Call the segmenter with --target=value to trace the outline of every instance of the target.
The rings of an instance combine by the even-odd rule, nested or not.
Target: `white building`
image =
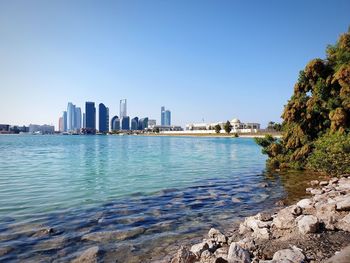
[[[46,134],[54,134],[54,126],[48,125],[40,125],[30,124],[29,127],[29,133]]]
[[[260,129],[260,124],[258,123],[242,123],[239,119],[235,118],[229,122],[231,123],[232,127],[231,133],[255,133],[259,131]],[[224,128],[224,126],[226,122],[216,122],[214,123],[195,123],[187,124],[186,126],[186,130],[191,131],[214,131],[216,125],[220,125],[222,131]]]

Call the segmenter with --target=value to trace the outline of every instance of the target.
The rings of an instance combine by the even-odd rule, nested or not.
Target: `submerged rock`
[[[79,256],[75,259],[70,262],[72,263],[97,263],[98,261],[98,255],[100,254],[100,250],[98,246],[96,246],[89,248],[82,252],[80,256]]]
[[[145,232],[145,228],[141,227],[138,227],[133,229],[125,231],[118,231],[120,230],[114,231],[107,231],[95,232],[87,234],[82,237],[83,240],[87,240],[99,242],[106,242],[119,240],[123,240],[135,237]]]

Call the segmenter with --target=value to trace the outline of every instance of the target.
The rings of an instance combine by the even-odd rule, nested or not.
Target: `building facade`
[[[144,130],[148,128],[148,117],[144,117],[146,118],[141,118],[139,121],[138,129],[140,130]]]
[[[138,130],[139,122],[139,121],[138,117],[134,117],[131,121],[131,130]]]
[[[100,103],[99,106],[99,132],[105,133],[109,132],[109,111],[108,107],[107,107],[102,103]]]
[[[129,116],[125,116],[121,118],[121,130],[130,130],[130,120]]]
[[[164,106],[162,106],[161,109],[161,126],[171,126],[171,114],[170,110],[166,110]]]
[[[120,120],[118,116],[114,116],[111,120],[111,130],[114,131],[119,131],[120,129]]]
[[[85,111],[86,133],[95,133],[96,131],[96,112],[95,103],[93,102],[86,102],[85,105]]]
[[[242,123],[239,119],[235,118],[234,119],[230,121],[230,123],[232,127],[231,133],[257,133],[260,129],[260,124],[258,123]],[[218,122],[214,123],[195,123],[187,124],[186,126],[186,130],[193,131],[201,131],[199,130],[206,131],[214,131],[216,125],[220,125],[222,132],[224,132],[224,126],[226,122]]]
[[[48,125],[42,125],[30,124],[29,127],[29,131],[30,133],[45,134],[54,134],[54,126]]]
[[[64,111],[63,114],[62,118],[63,116],[63,132],[67,132],[67,111]]]
[[[127,115],[127,101],[126,99],[122,99],[121,101],[120,99],[120,118],[126,117]]]
[[[67,131],[69,132],[73,132],[75,129],[75,116],[76,112],[75,105],[73,103],[69,102],[67,108]]]
[[[81,109],[80,107],[76,107],[75,110],[75,130],[80,132],[80,131],[82,127],[81,122],[82,124],[82,116]]]

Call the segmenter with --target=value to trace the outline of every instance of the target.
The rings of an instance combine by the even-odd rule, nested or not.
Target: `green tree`
[[[270,139],[257,141],[263,148],[263,152],[269,156],[268,164],[281,168],[308,168],[320,171],[330,172],[329,166],[335,168],[339,162],[338,155],[329,155],[327,161],[327,165],[322,165],[321,151],[330,152],[334,152],[323,145],[335,145],[337,141],[342,141],[346,140],[341,136],[349,136],[350,130],[350,31],[340,36],[336,44],[329,46],[326,51],[327,55],[326,59],[314,59],[309,62],[303,70],[299,72],[299,76],[294,88],[293,94],[285,107],[282,115],[283,121],[282,125],[278,127],[273,123],[274,129],[281,129],[283,135],[281,139],[274,141]],[[340,135],[332,137],[336,133]]]
[[[216,133],[220,133],[221,129],[221,127],[218,123],[217,126],[216,124],[214,128]]]
[[[228,120],[224,125],[224,129],[227,134],[229,134],[231,132],[232,128],[232,126],[230,122]]]

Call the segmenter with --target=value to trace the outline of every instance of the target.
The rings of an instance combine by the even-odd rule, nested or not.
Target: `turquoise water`
[[[120,136],[5,136],[0,137],[0,245],[6,248],[6,254],[0,253],[0,260],[13,261],[31,260],[48,262],[59,259],[64,261],[71,260],[77,252],[92,245],[98,245],[104,249],[106,262],[120,253],[124,254],[124,261],[147,262],[152,258],[170,253],[172,243],[203,233],[213,226],[224,228],[233,220],[272,206],[284,193],[279,179],[265,176],[264,171],[266,157],[261,154],[261,150],[252,139],[230,138]],[[117,242],[106,242],[88,241],[82,237],[86,234],[102,231],[135,231],[139,233]],[[42,229],[54,228],[49,234],[43,234]],[[266,186],[260,187],[263,182]]]

